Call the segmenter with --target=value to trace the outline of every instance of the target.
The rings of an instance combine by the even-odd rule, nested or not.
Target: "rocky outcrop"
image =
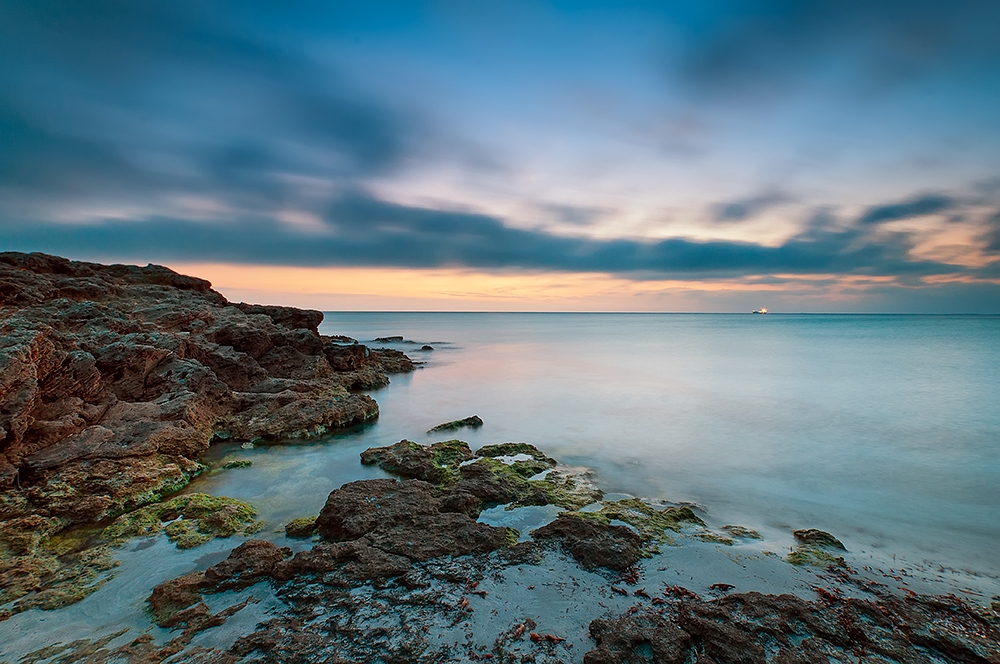
[[[0,520],[31,513],[63,516],[71,522],[98,520],[148,502],[186,483],[201,468],[196,461],[215,437],[246,440],[312,436],[378,416],[375,400],[350,390],[387,384],[386,372],[411,370],[413,366],[403,354],[389,350],[374,352],[359,344],[343,345],[317,333],[323,313],[282,307],[230,303],[204,280],[177,274],[160,266],[97,265],[38,254],[1,253],[0,258],[0,404]]]
[[[29,578],[14,568],[34,553],[11,539],[25,518],[44,518],[43,539],[71,525],[103,521],[154,502],[184,486],[205,468],[197,461],[215,439],[279,441],[320,435],[330,430],[377,418],[378,408],[373,398],[355,391],[387,385],[387,373],[413,370],[413,364],[398,350],[372,350],[355,343],[346,345],[317,332],[323,313],[284,307],[230,303],[205,280],[181,275],[161,266],[98,265],[39,254],[0,253],[0,554],[0,579],[9,574]]]

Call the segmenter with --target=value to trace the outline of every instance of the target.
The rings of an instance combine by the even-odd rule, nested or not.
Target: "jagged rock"
[[[215,437],[245,440],[311,437],[378,416],[376,401],[354,391],[387,384],[386,372],[413,370],[413,364],[399,351],[372,352],[362,345],[343,346],[317,332],[323,313],[282,307],[230,303],[207,282],[157,266],[98,265],[41,254],[0,253],[0,523],[36,514],[59,518],[62,527],[110,519],[176,491],[205,469],[198,461]]]
[[[599,521],[587,519],[577,514],[560,514],[555,520],[531,533],[535,540],[554,539],[585,568],[603,567],[620,571],[629,568],[639,560],[641,540],[639,536],[627,527],[607,524]]]
[[[159,266],[104,266],[37,254],[1,253],[0,258],[0,438],[0,489],[18,483],[32,494],[33,507],[66,513],[71,520],[88,520],[126,509],[128,488],[118,491],[95,483],[79,486],[98,463],[109,460],[126,477],[137,460],[164,468],[190,466],[216,435],[238,439],[305,437],[377,417],[377,406],[369,396],[350,393],[355,387],[385,385],[385,371],[412,371],[412,362],[394,350],[374,354],[362,345],[342,346],[318,333],[322,312],[228,302],[204,280],[183,276]],[[160,492],[155,483],[122,482],[137,494]],[[66,507],[94,497],[84,512]],[[166,485],[187,479],[170,470]],[[72,465],[81,465],[80,472],[66,472]]]

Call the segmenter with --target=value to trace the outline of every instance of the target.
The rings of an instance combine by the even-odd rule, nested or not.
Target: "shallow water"
[[[237,444],[214,445],[209,460],[250,459],[254,465],[200,477],[188,489],[249,500],[256,506],[266,527],[258,536],[301,550],[310,543],[283,537],[282,525],[293,518],[318,514],[331,490],[351,480],[386,476],[380,469],[360,466],[360,451],[406,438],[425,443],[458,436],[476,447],[504,441],[528,441],[564,463],[590,467],[610,500],[633,495],[655,500],[688,501],[701,506],[711,527],[733,522],[761,530],[766,539],[730,548],[688,543],[648,562],[647,581],[660,583],[657,573],[702,592],[721,579],[748,590],[808,592],[812,572],[758,553],[788,548],[791,528],[816,527],[831,531],[847,545],[853,563],[905,567],[940,585],[927,590],[978,587],[985,597],[1000,592],[1000,489],[1000,317],[912,316],[329,313],[321,331],[352,335],[365,343],[378,336],[401,335],[418,343],[391,344],[427,364],[374,394],[382,410],[378,422],[309,443],[243,449]],[[115,644],[147,631],[159,642],[171,635],[151,625],[143,603],[155,583],[219,562],[239,540],[217,540],[191,551],[178,551],[162,536],[125,545],[116,577],[83,602],[55,612],[28,611],[0,624],[0,660],[10,661],[43,646],[132,629]],[[553,627],[586,640],[586,615],[555,618],[554,607],[574,599],[561,591],[572,566],[554,571],[547,565],[508,572],[516,582],[507,591],[494,587],[478,615],[548,615]],[[195,644],[227,646],[237,634],[251,630],[278,602],[265,587],[253,587],[263,601],[242,611],[223,628],[206,631]],[[486,510],[480,520],[529,531],[555,516],[554,508],[500,509]],[[475,414],[485,419],[482,429],[429,435],[430,426]]]
[[[364,437],[381,445],[406,437],[422,442],[441,438],[421,433],[439,422],[477,414],[487,422],[482,429],[457,433],[475,446],[509,440],[530,442],[564,462],[593,467],[604,490],[703,505],[716,523],[745,522],[780,540],[791,528],[818,527],[834,532],[851,550],[991,574],[1000,571],[1000,365],[1000,317],[962,316],[402,313],[328,313],[322,331],[351,335],[362,341],[398,334],[418,344],[391,344],[428,363],[411,376],[393,377],[393,386],[375,394],[383,415]],[[415,350],[428,342],[434,351]]]

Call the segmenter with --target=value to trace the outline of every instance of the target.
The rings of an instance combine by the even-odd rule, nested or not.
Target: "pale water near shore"
[[[713,522],[751,524],[779,541],[793,528],[818,527],[836,533],[852,551],[991,574],[1000,570],[1000,317],[962,316],[399,313],[328,313],[322,332],[352,335],[365,343],[378,336],[398,335],[435,348],[432,352],[415,351],[420,345],[392,344],[428,364],[411,376],[393,377],[393,386],[376,394],[383,415],[364,437],[382,445],[406,437],[425,443],[435,438],[420,433],[436,423],[477,413],[487,422],[483,429],[459,434],[473,446],[506,440],[527,441],[566,463],[594,467],[601,488],[647,498],[694,502],[706,508]]]

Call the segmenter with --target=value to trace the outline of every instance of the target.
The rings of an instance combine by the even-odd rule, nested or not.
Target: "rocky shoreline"
[[[99,525],[176,492],[207,468],[199,460],[215,439],[276,442],[319,436],[329,431],[378,418],[378,406],[371,397],[357,392],[388,385],[387,373],[412,371],[415,365],[399,351],[370,349],[363,345],[319,335],[322,312],[229,302],[206,281],[154,266],[98,265],[39,254],[0,253],[0,590],[0,603],[45,590],[93,535],[82,527]],[[40,605],[55,605],[70,597],[41,598]],[[82,535],[60,538],[60,534],[75,526]]]
[[[320,312],[229,303],[206,282],[156,267],[102,266],[37,255],[0,254],[0,428],[3,481],[0,508],[0,601],[17,610],[65,607],[99,588],[115,564],[114,547],[138,538],[152,545],[162,533],[179,549],[199,547],[219,536],[243,539],[220,557],[209,556],[182,575],[143,590],[150,623],[139,635],[127,628],[25,652],[0,651],[0,661],[37,662],[517,662],[631,662],[784,664],[794,662],[1000,662],[1000,604],[978,605],[955,596],[913,592],[898,575],[856,565],[837,537],[817,529],[796,530],[794,548],[782,556],[765,550],[758,532],[739,525],[712,526],[704,513],[685,505],[604,496],[585,469],[569,468],[528,443],[495,443],[474,450],[461,439],[423,445],[409,440],[363,450],[359,461],[387,476],[316,488],[329,496],[320,512],[293,518],[278,535],[264,533],[253,506],[240,500],[178,490],[205,469],[204,454],[213,441],[274,442],[302,439],[377,416],[375,401],[356,391],[386,385],[388,373],[414,369],[404,354],[319,335]],[[485,425],[474,416],[432,428],[429,434]],[[531,526],[510,526],[525,513],[538,520]]]

